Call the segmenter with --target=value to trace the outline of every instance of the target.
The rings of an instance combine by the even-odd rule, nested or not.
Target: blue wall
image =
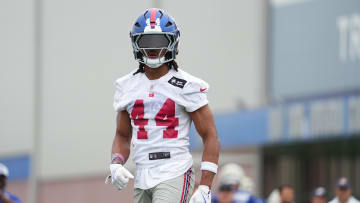
[[[0,158],[0,163],[2,163],[6,165],[8,167],[9,171],[9,175],[8,179],[11,180],[23,180],[28,178],[29,177],[30,163],[30,157],[27,155],[21,155],[19,156],[3,158]]]
[[[335,136],[360,135],[360,124],[352,129],[349,128],[349,123],[357,122],[356,118],[360,118],[360,92],[352,93],[348,95],[336,95],[311,98],[306,98],[302,100],[291,101],[261,109],[246,111],[242,111],[226,114],[215,115],[215,121],[222,149],[236,148],[246,146],[260,146],[266,144],[295,142],[298,141],[310,141],[316,139],[323,139],[332,138]],[[190,133],[190,148],[194,150],[202,148],[202,140],[197,134],[193,126]],[[298,116],[294,118],[290,116],[291,111],[294,106],[298,107],[300,106],[302,110]],[[291,123],[301,125],[303,130],[294,133],[291,129]],[[275,108],[281,116],[276,118],[270,116]],[[357,107],[350,108],[349,103],[350,100],[358,102]],[[336,106],[332,105],[328,108],[319,112],[317,107],[325,107],[335,102]],[[276,128],[275,134],[270,130]],[[332,117],[331,121],[326,117]],[[272,119],[278,119],[275,123]],[[334,128],[335,124],[340,127]],[[314,122],[317,126],[313,126]],[[321,131],[317,130],[321,127]]]
[[[218,133],[222,148],[230,148],[253,145],[257,145],[265,143],[267,141],[268,110],[266,109],[256,109],[258,110],[246,111],[241,111],[228,114],[219,115],[215,115],[215,122],[217,127]],[[193,126],[190,134],[190,148],[193,149],[202,148],[202,142],[195,130]]]

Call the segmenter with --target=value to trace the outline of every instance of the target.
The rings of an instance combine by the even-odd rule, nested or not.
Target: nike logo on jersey
[[[200,92],[203,92],[208,89],[206,88],[200,88]]]
[[[168,82],[170,84],[177,87],[182,88],[184,87],[187,81],[183,79],[177,78],[173,76]]]

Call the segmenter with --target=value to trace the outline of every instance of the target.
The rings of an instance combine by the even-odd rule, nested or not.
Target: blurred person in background
[[[294,190],[292,186],[288,185],[283,185],[279,187],[280,203],[292,203],[294,200]]]
[[[326,189],[323,187],[319,187],[314,190],[314,193],[311,199],[311,203],[325,203],[327,202],[326,193]]]
[[[6,189],[7,181],[7,179],[9,175],[9,171],[7,167],[4,164],[0,163],[0,203],[21,203],[21,200],[16,196],[7,192],[5,189]]]
[[[329,202],[330,203],[360,203],[360,201],[356,199],[352,196],[352,191],[351,186],[348,179],[345,177],[343,177],[338,180],[336,190],[335,189],[336,196],[334,199]]]
[[[212,203],[233,203],[233,199],[235,191],[233,187],[233,185],[229,184],[221,184],[219,188],[218,189],[217,194],[213,196],[212,201]]]
[[[294,190],[292,186],[287,185],[283,185],[273,190],[269,196],[267,200],[267,203],[292,203],[294,200]]]
[[[251,179],[245,175],[243,168],[237,164],[233,163],[228,163],[222,167],[221,171],[219,175],[220,181],[220,186],[218,189],[218,193],[213,197],[212,202],[215,203],[253,203],[258,202],[260,203],[265,201],[252,195],[253,187],[253,183]]]
[[[240,184],[240,189],[244,191],[246,191],[252,194],[254,193],[254,183],[250,177],[245,176],[245,178],[244,176]]]
[[[266,202],[269,203],[280,203],[280,193],[278,188],[274,189],[270,194],[269,197],[268,197]]]
[[[161,203],[184,202],[197,203],[211,203],[211,193],[210,189],[214,177],[217,172],[217,167],[220,146],[212,112],[209,106],[206,94],[210,86],[206,82],[187,73],[178,67],[175,58],[178,52],[178,45],[180,33],[173,18],[161,9],[153,8],[147,10],[137,18],[130,33],[134,56],[139,63],[138,69],[118,79],[115,84],[116,88],[114,100],[114,107],[117,112],[117,123],[116,132],[112,147],[112,161],[110,165],[111,176],[106,180],[111,180],[113,186],[119,190],[123,189],[134,176],[123,166],[129,157],[131,147],[133,154],[133,160],[136,164],[134,190],[134,202],[141,203]],[[202,175],[197,190],[193,193],[195,181],[192,156],[189,151],[189,132],[192,121],[202,139],[204,146],[201,167]]]

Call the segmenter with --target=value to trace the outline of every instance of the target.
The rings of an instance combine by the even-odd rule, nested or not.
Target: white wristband
[[[216,174],[217,172],[218,165],[214,163],[210,162],[201,162],[201,166],[200,170],[205,170],[210,171]]]

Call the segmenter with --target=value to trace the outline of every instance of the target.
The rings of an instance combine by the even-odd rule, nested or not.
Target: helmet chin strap
[[[151,59],[147,57],[143,56],[143,58],[144,64],[145,64],[151,68],[157,68],[161,66],[163,63],[164,65],[165,60],[165,57],[161,57],[156,59]]]

